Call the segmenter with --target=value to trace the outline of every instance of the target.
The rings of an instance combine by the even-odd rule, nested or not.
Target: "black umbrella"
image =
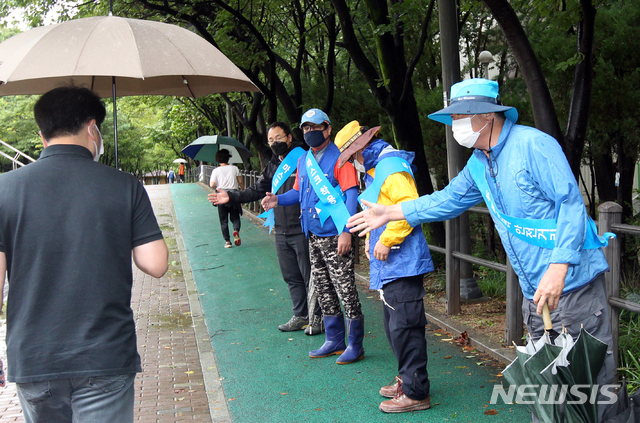
[[[627,385],[626,378],[623,378],[620,390],[617,394],[615,402],[608,406],[603,416],[603,423],[636,423],[640,422],[640,390],[636,391],[633,395],[629,396]]]

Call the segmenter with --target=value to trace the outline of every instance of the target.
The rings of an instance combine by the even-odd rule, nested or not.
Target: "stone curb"
[[[232,422],[232,419],[222,385],[214,352],[211,345],[209,334],[204,317],[197,288],[195,283],[175,211],[174,207],[170,207],[177,240],[183,274],[187,290],[191,311],[191,315],[199,353],[206,394],[208,399],[210,415],[213,422]]]

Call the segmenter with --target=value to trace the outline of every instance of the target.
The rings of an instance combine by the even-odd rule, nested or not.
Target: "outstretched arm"
[[[354,215],[348,220],[347,227],[351,228],[350,232],[356,232],[360,231],[359,236],[362,237],[373,229],[376,229],[384,225],[390,221],[402,220],[405,218],[400,204],[386,206],[376,203],[371,203],[363,199],[362,203],[368,208],[365,210]]]

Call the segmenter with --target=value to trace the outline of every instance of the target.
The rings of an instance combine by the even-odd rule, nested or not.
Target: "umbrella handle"
[[[553,329],[553,327],[550,315],[549,307],[547,301],[543,306],[542,314],[542,318],[544,323],[545,330],[549,331]]]

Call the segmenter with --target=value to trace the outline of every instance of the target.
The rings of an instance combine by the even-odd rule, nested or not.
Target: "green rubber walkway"
[[[216,209],[207,202],[207,190],[198,184],[172,184],[171,191],[175,210],[198,292],[231,416],[234,423],[343,422],[531,422],[525,406],[503,405],[488,405],[494,384],[502,382],[496,375],[500,369],[478,364],[478,358],[437,337],[432,328],[427,333],[432,406],[431,410],[390,415],[380,412],[377,405],[384,399],[377,394],[380,387],[390,382],[396,374],[396,363],[383,331],[382,307],[377,294],[362,289],[360,296],[365,317],[365,359],[355,364],[338,366],[334,357],[311,360],[307,352],[321,346],[325,336],[305,336],[303,332],[281,333],[276,327],[291,317],[291,305],[287,287],[280,275],[273,239],[266,229],[243,217],[241,233],[242,246],[224,250]],[[493,408],[497,413],[484,414]]]

